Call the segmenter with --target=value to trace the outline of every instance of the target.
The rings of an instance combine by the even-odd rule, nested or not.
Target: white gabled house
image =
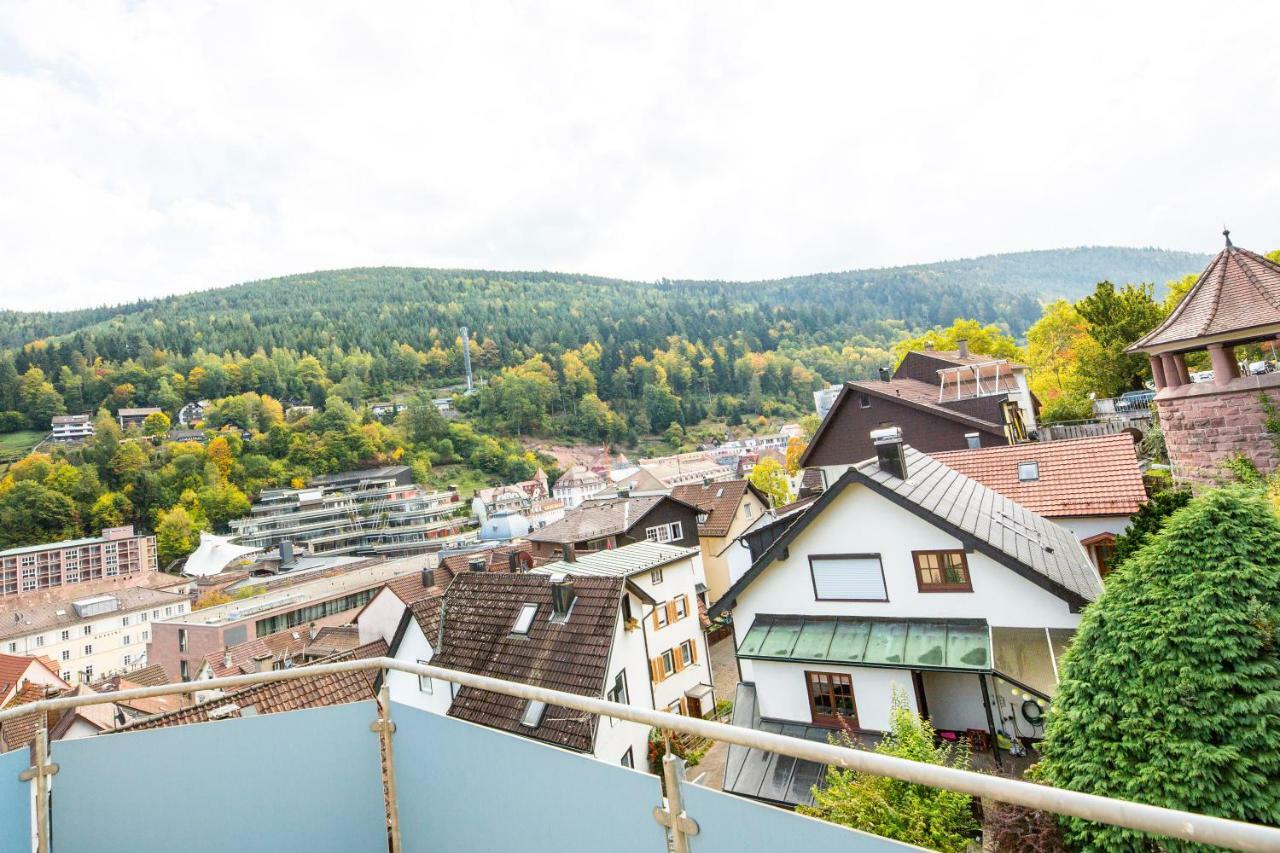
[[[1041,714],[1053,696],[1057,681],[1056,661],[1079,623],[1081,610],[1102,591],[1099,574],[1072,533],[902,443],[899,429],[873,432],[878,457],[847,468],[814,503],[788,523],[768,525],[765,536],[748,537],[755,560],[711,611],[712,616],[731,609],[743,687],[735,720],[768,727],[770,721],[875,733],[887,730],[893,692],[900,689],[911,708],[931,718],[938,730],[996,744],[999,736],[1035,739],[1044,733]],[[739,782],[734,773],[745,765],[731,759],[725,789],[784,803],[804,802],[808,788],[783,796],[758,794],[756,779]]]
[[[443,595],[416,601],[407,607],[391,643],[390,656],[408,663],[422,663],[616,701],[645,708],[654,707],[643,632],[630,625],[627,584],[622,577],[570,577],[563,574],[466,572],[453,577]],[[394,671],[387,676],[392,700],[593,756],[611,763],[643,768],[647,760],[648,726],[612,719]]]
[[[697,608],[698,586],[700,582],[699,549],[644,541],[578,557],[575,561],[549,564],[533,571],[551,575],[561,574],[578,577],[612,577],[625,579],[624,615],[628,631],[640,631],[646,651],[654,708],[691,716],[710,717],[715,713],[710,664]]]

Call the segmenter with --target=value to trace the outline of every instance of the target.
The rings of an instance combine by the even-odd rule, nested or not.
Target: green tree
[[[1115,396],[1125,391],[1140,389],[1149,376],[1149,364],[1146,354],[1126,354],[1125,349],[1159,324],[1164,315],[1161,306],[1153,298],[1154,287],[1150,284],[1128,284],[1119,289],[1109,281],[1099,282],[1093,294],[1075,304],[1076,309],[1087,324],[1087,331],[1096,346],[1085,349],[1079,358],[1079,368],[1086,386],[1101,397]]]
[[[159,514],[155,531],[158,555],[158,560],[162,568],[175,560],[186,556],[193,552],[198,545],[200,529],[184,506],[175,506]]]
[[[956,853],[969,849],[980,830],[972,814],[972,798],[965,794],[831,766],[828,770],[826,787],[813,789],[814,805],[797,807],[800,813],[925,848]],[[966,745],[936,744],[933,726],[911,711],[901,690],[895,688],[889,731],[875,748],[877,753],[924,763],[968,770],[969,754]]]
[[[166,434],[169,431],[171,424],[169,417],[162,412],[154,412],[146,417],[143,422],[143,431],[145,435],[152,436],[158,436]]]
[[[769,497],[771,506],[776,507],[782,506],[791,502],[793,498],[790,482],[783,467],[777,460],[770,457],[766,457],[758,462],[752,469],[748,479],[757,488]]]
[[[29,545],[74,538],[80,533],[80,521],[75,503],[67,496],[31,479],[14,482],[0,494],[0,548]]]
[[[1047,420],[1087,417],[1091,410],[1087,395],[1092,389],[1081,371],[1081,362],[1088,354],[1091,358],[1099,344],[1090,336],[1087,323],[1075,306],[1062,298],[1046,305],[1042,316],[1027,332],[1027,363],[1030,368],[1031,389],[1047,409],[1040,417]]]
[[[1280,817],[1280,705],[1280,550],[1280,523],[1259,491],[1235,487],[1205,492],[1169,518],[1162,530],[1108,576],[1106,592],[1086,610],[1072,645],[1062,662],[1061,679],[1046,729],[1039,768],[1045,781],[1062,788],[1251,822],[1276,824]],[[1121,828],[1072,819],[1067,822],[1068,840],[1082,849],[1128,850],[1189,849],[1193,846]]]
[[[123,526],[133,517],[134,509],[128,498],[122,493],[108,491],[99,496],[92,505],[90,513],[90,530],[97,531],[105,528]]]
[[[400,425],[406,436],[416,445],[426,445],[448,434],[448,423],[434,404],[432,395],[424,388],[416,394],[399,416]]]
[[[1134,554],[1154,536],[1159,533],[1170,516],[1190,502],[1192,495],[1189,489],[1176,487],[1162,490],[1151,496],[1132,517],[1129,527],[1116,538],[1113,564],[1118,566]]]
[[[967,341],[970,352],[1017,360],[1022,360],[1023,354],[1016,341],[1006,330],[994,324],[984,324],[977,320],[958,318],[948,327],[932,329],[922,334],[901,339],[893,345],[895,364],[900,362],[909,350],[923,350],[928,343],[938,350],[956,350],[960,341]]]

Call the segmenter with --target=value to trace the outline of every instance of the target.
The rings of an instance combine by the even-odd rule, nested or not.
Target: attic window
[[[512,634],[524,635],[528,634],[537,611],[537,605],[532,603],[527,603],[522,606],[512,629]]]
[[[533,700],[529,700],[525,710],[520,720],[520,725],[530,728],[536,728],[540,725],[546,706],[544,702]]]
[[[696,519],[698,524],[705,524],[709,517],[709,513],[699,513]]]
[[[859,402],[860,408],[870,408],[871,404],[870,397],[866,394],[859,394]]]
[[[1018,478],[1019,482],[1037,481],[1039,477],[1038,461],[1025,461],[1018,464]]]
[[[724,494],[724,490],[723,487],[722,487],[718,489],[716,494],[716,498],[722,498]]]

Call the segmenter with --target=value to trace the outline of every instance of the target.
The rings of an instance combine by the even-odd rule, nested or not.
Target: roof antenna
[[[1229,235],[1230,233],[1228,229],[1224,226],[1223,235],[1225,239],[1226,248],[1232,248],[1233,246],[1232,242]]]

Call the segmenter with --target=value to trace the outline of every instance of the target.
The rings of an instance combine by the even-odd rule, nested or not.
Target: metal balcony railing
[[[651,775],[390,701],[385,679],[377,702],[364,702],[49,743],[42,728],[29,755],[25,749],[0,755],[0,850],[98,850],[341,849],[439,850],[472,849],[742,852],[763,838],[796,849],[832,843],[851,850],[909,850],[908,846],[684,782],[682,761],[669,754],[664,760],[665,794]],[[195,693],[371,670],[394,671],[700,737],[1190,841],[1249,851],[1280,850],[1280,829],[1075,792],[663,712],[425,665],[378,658],[49,700],[0,711],[0,722],[37,711],[54,711],[153,696]]]

